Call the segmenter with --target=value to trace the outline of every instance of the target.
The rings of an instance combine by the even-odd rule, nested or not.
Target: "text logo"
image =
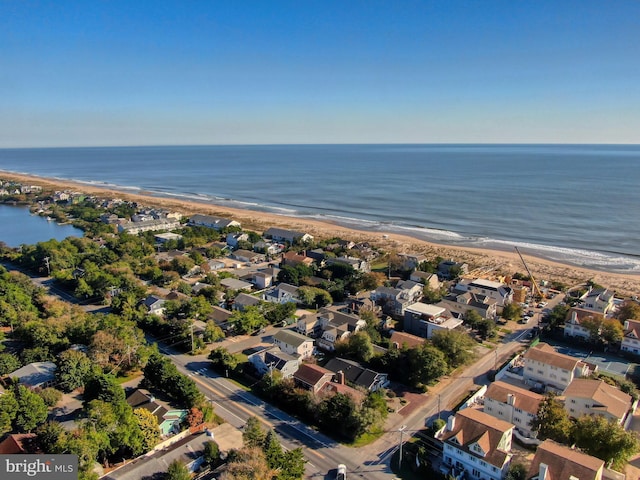
[[[78,459],[77,455],[46,455],[25,454],[21,455],[0,455],[0,479],[5,480],[26,480],[30,479],[57,480],[77,480],[78,476]]]

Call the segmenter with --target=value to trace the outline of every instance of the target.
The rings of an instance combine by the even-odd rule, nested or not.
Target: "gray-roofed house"
[[[367,368],[363,367],[356,362],[350,360],[339,358],[333,358],[324,366],[329,370],[335,373],[342,372],[346,380],[352,384],[364,388],[369,391],[375,391],[385,387],[389,382],[387,373],[379,373]]]
[[[314,237],[309,234],[303,232],[295,231],[272,227],[263,233],[265,237],[270,238],[277,241],[284,241],[288,242],[292,244],[298,242],[302,243],[312,241]]]
[[[188,222],[188,226],[201,226],[218,230],[225,228],[232,227],[240,227],[241,225],[239,222],[225,218],[208,215],[196,214],[191,217]]]
[[[269,347],[248,356],[249,362],[255,367],[259,374],[263,375],[275,371],[279,371],[283,378],[290,378],[298,369],[301,363],[300,358],[283,352],[282,352],[279,347]]]
[[[30,388],[44,388],[55,384],[55,373],[57,368],[55,363],[51,362],[33,362],[22,367],[6,375],[10,378],[14,378],[18,380],[20,384]]]
[[[238,290],[244,290],[249,291],[253,288],[253,284],[234,278],[225,278],[220,281],[220,285],[227,289]]]
[[[298,287],[285,283],[281,283],[263,294],[263,299],[268,302],[284,304],[285,303],[298,303]]]
[[[118,231],[124,234],[124,232],[135,235],[143,232],[150,231],[171,230],[179,228],[181,226],[179,221],[170,219],[152,219],[154,220],[149,220],[137,222],[130,222],[118,225]]]
[[[290,330],[279,330],[273,337],[273,343],[285,353],[298,356],[302,359],[308,358],[313,355],[313,349],[314,341],[308,337]]]
[[[152,295],[148,295],[141,303],[144,305],[150,315],[151,314],[160,316],[164,315],[165,309],[164,305],[166,301],[158,296]]]
[[[233,252],[230,257],[236,260],[243,262],[252,263],[256,263],[263,262],[265,258],[263,254],[247,250],[240,249]]]
[[[261,300],[255,296],[244,293],[239,293],[235,298],[232,306],[233,310],[237,310],[244,311],[245,308],[251,306],[255,306],[259,305]]]
[[[351,267],[356,271],[365,273],[369,273],[371,270],[370,264],[365,260],[359,258],[353,257],[330,257],[325,260],[326,265],[331,265],[338,264],[347,265]]]

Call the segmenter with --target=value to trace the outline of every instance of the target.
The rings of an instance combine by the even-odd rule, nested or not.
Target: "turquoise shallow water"
[[[368,230],[395,231],[446,244],[512,249],[515,244],[525,251],[547,258],[607,271],[640,272],[640,146],[580,145],[274,145],[270,146],[212,146],[0,149],[0,169],[155,192],[159,194],[289,215],[321,219]]]

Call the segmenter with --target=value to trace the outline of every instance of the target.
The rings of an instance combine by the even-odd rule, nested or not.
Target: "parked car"
[[[346,466],[343,464],[339,464],[337,470],[336,476],[336,480],[346,480]]]

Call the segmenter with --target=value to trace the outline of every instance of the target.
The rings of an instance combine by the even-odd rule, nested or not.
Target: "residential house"
[[[55,384],[55,374],[57,367],[55,363],[51,362],[32,362],[8,374],[7,377],[15,379],[21,384],[31,389],[40,388],[46,388]]]
[[[341,373],[348,382],[356,386],[361,387],[369,391],[376,391],[387,386],[389,382],[387,373],[379,373],[367,368],[363,367],[354,361],[340,358],[333,358],[324,366],[329,370],[337,374]]]
[[[295,231],[272,227],[263,233],[265,237],[270,238],[276,241],[289,242],[290,244],[299,243],[304,243],[309,242],[313,240],[313,236],[309,234],[302,232]]]
[[[564,392],[564,405],[567,412],[571,417],[578,418],[583,415],[598,415],[603,416],[608,420],[624,425],[627,416],[631,411],[633,400],[631,396],[601,380],[577,378],[573,380]]]
[[[451,316],[446,315],[446,310],[438,306],[421,303],[414,303],[406,308],[404,318],[404,330],[411,334],[430,339],[435,331],[444,330],[452,330],[463,324],[462,319],[455,318]]]
[[[581,378],[589,376],[591,372],[590,366],[579,359],[566,355],[558,353],[553,347],[545,343],[539,343],[533,347],[529,348],[523,356],[524,365],[523,378],[526,384],[536,387],[554,391],[560,393],[564,392],[571,382],[576,378]]]
[[[381,311],[381,307],[374,302],[370,297],[370,293],[364,293],[356,295],[352,295],[347,298],[348,306],[349,311],[355,314],[362,312],[368,311],[373,313],[377,316]]]
[[[454,290],[461,292],[469,292],[477,295],[486,296],[495,300],[496,300],[498,307],[503,307],[512,302],[513,292],[510,287],[500,282],[491,281],[485,279],[479,278],[474,280],[466,279],[462,279],[455,285]]]
[[[236,227],[240,228],[242,226],[239,222],[232,220],[214,216],[198,214],[191,216],[188,222],[188,226],[200,226],[221,230],[225,228],[232,227]]]
[[[338,393],[350,396],[354,402],[358,405],[362,404],[366,397],[365,393],[355,388],[346,385],[345,380],[345,375],[341,372],[339,372],[333,376],[333,381],[328,381],[322,386],[318,392],[318,396],[332,396]]]
[[[365,260],[359,258],[353,257],[330,257],[325,260],[326,265],[331,265],[338,264],[347,265],[353,268],[353,270],[365,273],[371,272],[370,264]]]
[[[438,278],[437,274],[431,273],[415,270],[410,275],[409,280],[428,286],[432,290],[437,290],[440,288],[441,284]]]
[[[183,236],[179,234],[168,232],[166,233],[155,234],[154,237],[155,241],[159,244],[163,244],[168,242],[171,241],[175,241],[177,242],[183,239]]]
[[[438,435],[443,444],[443,472],[456,478],[478,479],[501,480],[505,477],[512,457],[511,452],[513,425],[509,423],[472,408],[466,408],[449,417],[445,429]]]
[[[423,285],[416,282],[406,281],[402,281],[397,284],[395,288],[387,287],[379,287],[371,293],[370,299],[377,304],[382,306],[384,312],[398,317],[402,317],[407,307],[419,301],[422,296]]]
[[[283,352],[291,355],[295,355],[302,359],[308,358],[313,355],[314,340],[307,337],[292,330],[279,330],[273,337],[273,343]]]
[[[606,316],[614,311],[615,307],[614,298],[614,293],[607,289],[591,289],[580,298],[583,301],[582,308],[596,312]]]
[[[261,241],[256,242],[253,246],[255,252],[256,251],[267,255],[272,256],[279,254],[285,247],[281,244],[270,242]]]
[[[334,350],[336,341],[345,339],[350,335],[358,331],[366,326],[366,322],[359,317],[339,310],[340,307],[324,307],[317,313],[317,320],[320,324],[321,333],[317,343],[318,347],[330,351]]]
[[[233,248],[237,248],[240,242],[247,242],[249,238],[249,234],[241,232],[236,233],[228,233],[226,236],[226,243],[229,247]]]
[[[143,232],[150,231],[172,230],[179,228],[181,226],[179,221],[172,219],[153,219],[144,221],[123,223],[118,225],[118,231],[121,233],[126,233],[136,235]]]
[[[329,370],[314,364],[305,363],[301,365],[293,375],[294,382],[297,386],[313,392],[314,393],[318,393],[327,382],[331,382],[334,374]]]
[[[415,348],[419,347],[425,343],[426,338],[410,334],[405,332],[393,331],[389,341],[390,345],[396,348],[401,348],[405,347],[410,348]]]
[[[591,331],[583,325],[583,321],[596,320],[603,320],[603,315],[595,311],[576,307],[572,307],[569,311],[564,327],[564,336],[567,337],[587,341],[591,339]]]
[[[227,290],[248,291],[252,290],[253,286],[252,284],[235,278],[225,278],[220,281],[220,285],[224,287]]]
[[[291,378],[301,365],[300,358],[283,352],[279,347],[269,347],[248,356],[248,360],[255,368],[257,372],[261,375],[278,371],[283,378]]]
[[[284,253],[282,257],[281,264],[283,266],[296,266],[300,264],[307,265],[305,266],[310,266],[314,263],[313,259],[303,254],[299,254],[295,252],[291,251]]]
[[[298,287],[285,283],[281,283],[263,294],[263,300],[274,303],[278,303],[282,304],[287,303],[298,303]]]
[[[299,317],[295,327],[296,331],[301,334],[315,338],[321,335],[322,331],[322,322],[320,314],[308,312]]]
[[[480,295],[470,292],[462,292],[453,290],[447,297],[434,305],[447,309],[455,318],[462,318],[470,310],[477,312],[482,318],[494,320],[497,316],[497,300],[484,295]]]
[[[137,389],[127,396],[126,401],[133,409],[144,408],[154,415],[157,419],[161,435],[165,436],[178,433],[180,430],[180,424],[186,417],[189,411],[182,409],[174,409],[167,404],[158,400],[148,392],[140,389]]]
[[[530,391],[501,381],[496,381],[490,384],[484,396],[484,404],[483,411],[488,414],[501,420],[514,424],[516,431],[523,436],[531,438],[535,437],[535,433],[532,429],[531,422],[536,418],[539,407],[544,398],[542,395]]]
[[[226,324],[229,318],[232,314],[232,312],[228,310],[218,306],[212,306],[212,312],[208,315],[207,320],[212,320],[218,325]],[[240,294],[237,296],[243,295],[247,295],[245,294]]]
[[[632,353],[640,356],[640,321],[632,320],[625,320],[624,325],[624,334],[623,338],[621,342],[621,351]]]
[[[149,295],[141,302],[146,309],[148,314],[163,316],[166,311],[164,305],[167,301],[155,295]]]
[[[231,253],[230,257],[236,260],[247,263],[256,263],[263,262],[265,258],[263,254],[262,254],[247,250],[240,249]]]
[[[463,275],[468,273],[468,265],[465,263],[460,263],[455,261],[451,259],[452,260],[444,260],[439,263],[437,269],[438,278],[451,280],[457,276]]]
[[[273,285],[273,276],[267,273],[262,271],[257,271],[259,272],[254,272],[251,278],[251,282],[257,289],[261,290],[269,287]]]
[[[602,480],[604,471],[604,461],[563,445],[557,443],[551,440],[546,440],[538,446],[534,457],[526,477],[529,480]]]
[[[398,257],[402,260],[402,268],[405,270],[413,270],[417,268],[421,263],[427,261],[427,257],[423,254],[398,253]]]
[[[237,310],[244,311],[246,307],[251,306],[255,306],[259,305],[261,301],[260,298],[244,293],[239,293],[235,298],[232,305],[233,310]]]
[[[207,263],[209,270],[214,271],[222,269],[226,267],[226,265],[223,261],[216,259],[208,259]]]
[[[156,451],[144,455],[113,470],[101,477],[101,480],[135,480],[165,478],[167,470],[172,463],[177,461],[185,465],[191,474],[195,473],[204,462],[204,454],[205,444],[215,439],[221,452],[225,454],[232,449],[242,449],[242,432],[228,424],[223,424],[209,431],[190,435]]]

